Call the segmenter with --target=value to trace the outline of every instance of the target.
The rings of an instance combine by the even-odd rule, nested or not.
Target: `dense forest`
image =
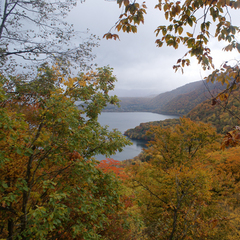
[[[181,118],[179,123],[174,126],[163,128],[159,126],[153,126],[150,131],[154,136],[147,149],[137,157],[123,163],[130,179],[126,184],[132,188],[135,194],[136,200],[142,204],[137,207],[141,209],[141,213],[145,226],[143,233],[147,234],[147,239],[170,239],[173,233],[173,239],[178,239],[179,236],[184,239],[239,239],[239,232],[238,228],[239,224],[238,216],[239,212],[239,193],[238,189],[239,169],[239,160],[240,148],[238,147],[225,149],[223,152],[220,148],[221,136],[217,134],[215,129],[208,124],[200,122],[196,123],[186,118]]]

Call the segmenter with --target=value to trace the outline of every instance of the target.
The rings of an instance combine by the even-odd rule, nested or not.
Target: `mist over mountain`
[[[156,89],[116,89],[109,95],[116,95],[120,98],[131,97],[135,97],[139,98],[144,97],[142,98],[148,97],[146,98],[157,97],[155,96],[159,95],[159,91]]]
[[[106,107],[104,111],[116,111],[125,112],[140,111],[153,112],[163,114],[174,115],[178,115],[180,116],[188,113],[192,109],[202,102],[206,100],[211,98],[211,95],[215,95],[224,89],[224,86],[220,83],[207,83],[203,80],[190,83],[185,85],[177,88],[171,91],[161,93],[156,96],[142,97],[134,97],[134,93],[131,97],[119,97],[120,101],[120,108],[110,105]],[[147,94],[142,93],[143,96],[147,96]],[[135,93],[140,93],[137,89]],[[130,93],[129,91],[124,94]]]
[[[229,97],[227,102],[223,101],[218,101],[213,105],[211,99],[207,99],[199,104],[186,114],[186,117],[194,121],[199,121],[203,122],[208,123],[215,127],[218,133],[225,134],[233,129],[233,126],[239,126],[239,121],[240,97],[239,99],[240,93],[240,87],[233,91]],[[146,135],[146,133],[150,128],[152,126],[170,127],[180,123],[178,118],[176,119],[168,119],[161,121],[157,121],[142,123],[138,126],[132,129],[128,129],[124,134],[125,135],[132,139],[136,139],[149,140],[153,139],[153,135]]]

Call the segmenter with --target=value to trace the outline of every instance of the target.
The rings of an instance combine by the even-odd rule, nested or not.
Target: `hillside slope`
[[[185,116],[194,121],[200,121],[204,122],[209,123],[215,127],[218,133],[226,134],[226,132],[230,131],[235,126],[240,124],[240,88],[236,89],[230,96],[227,102],[222,102],[218,101],[217,104],[213,105],[210,99],[206,100],[198,105]],[[167,119],[163,121],[158,121],[146,123],[142,123],[138,126],[133,129],[129,129],[123,134],[134,139],[141,139],[150,140],[153,136],[147,136],[146,133],[152,125],[159,125],[163,127],[169,127],[173,125],[178,123],[178,119]]]
[[[240,124],[239,118],[240,114],[240,88],[237,88],[239,89],[233,91],[230,96],[227,102],[223,102],[219,101],[214,105],[212,105],[211,101],[207,100],[198,105],[185,116],[195,121],[201,121],[212,124],[212,125],[216,127],[217,131],[217,132],[226,134],[225,133],[229,131],[235,126]]]
[[[181,116],[186,114],[200,103],[206,100],[211,98],[211,92],[215,95],[225,87],[218,83],[208,83],[207,85],[205,81],[198,81],[196,82],[190,83],[168,92],[162,93],[153,98],[129,97],[120,98],[120,109],[116,106],[108,105],[103,111],[120,112],[134,112],[139,111],[144,112],[152,112],[171,115],[176,115]]]
[[[150,100],[148,103],[148,107],[155,109],[155,111],[157,111],[163,107],[169,102],[176,97],[183,94],[189,93],[195,90],[203,85],[203,82],[201,81],[195,81],[197,82],[190,83],[175,89],[174,90],[159,94],[159,95],[151,99]]]
[[[181,94],[177,96],[168,102],[163,106],[155,111],[155,112],[163,114],[174,115],[178,115],[180,116],[185,115],[195,107],[199,104],[206,100],[211,98],[216,95],[220,92],[225,89],[226,86],[225,86],[220,83],[206,83],[205,81],[201,81],[201,85],[200,83],[194,90],[184,94]]]

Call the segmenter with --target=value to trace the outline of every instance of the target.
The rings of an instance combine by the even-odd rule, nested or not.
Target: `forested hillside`
[[[158,113],[164,114],[177,115],[181,116],[186,114],[200,103],[208,99],[210,99],[225,88],[225,86],[220,83],[210,84],[212,83],[206,83],[206,81],[201,81],[201,84],[195,89],[194,90],[184,94],[181,94],[175,97],[170,101],[160,108],[156,110],[154,110]]]
[[[147,235],[147,239],[179,239],[207,239],[216,240],[220,239],[229,240],[235,240],[239,239],[239,203],[238,199],[239,195],[239,160],[240,148],[229,148],[224,151],[220,150],[219,140],[222,139],[209,124],[198,122],[194,122],[186,118],[181,118],[177,125],[163,128],[159,126],[155,126],[152,130],[154,137],[149,148],[133,160],[126,161],[126,171],[129,176],[127,184],[134,191],[145,227],[142,231]],[[174,230],[175,238],[169,238]]]
[[[189,93],[197,89],[203,85],[203,81],[197,81],[195,82],[186,84],[186,85],[180,87],[168,92],[162,93],[155,97],[150,100],[148,105],[149,107],[151,106],[156,110],[154,111],[158,111],[162,108],[169,102],[175,98],[180,95]]]
[[[216,128],[217,132],[223,134],[231,130],[235,126],[239,124],[240,104],[240,99],[239,97],[240,91],[239,87],[237,90],[233,91],[228,100],[224,102],[218,101],[212,106],[212,100],[209,99],[203,102],[198,105],[187,114],[186,113],[186,117],[190,118],[191,120],[204,122],[209,123]],[[138,126],[133,129],[130,129],[125,132],[125,135],[131,138],[136,139],[142,139],[149,140],[154,136],[149,135],[145,135],[152,125],[154,126],[158,125],[164,127],[169,127],[178,123],[177,119],[168,119],[163,121],[157,121],[146,123],[142,123]]]
[[[212,124],[217,130],[217,132],[225,134],[225,133],[229,131],[235,126],[239,125],[240,105],[240,89],[238,88],[237,90],[233,91],[227,101],[216,101],[214,105],[213,105],[211,100],[208,100],[203,102],[189,112],[186,116],[191,119],[195,121],[201,121]]]

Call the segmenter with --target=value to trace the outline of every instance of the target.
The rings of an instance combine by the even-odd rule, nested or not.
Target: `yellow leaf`
[[[188,32],[186,33],[189,37],[193,37],[193,34],[192,34]]]
[[[179,27],[178,30],[179,35],[181,35],[183,31],[183,28],[181,27]]]
[[[86,82],[84,80],[80,80],[82,81],[79,81],[79,85],[85,87],[86,86]]]

